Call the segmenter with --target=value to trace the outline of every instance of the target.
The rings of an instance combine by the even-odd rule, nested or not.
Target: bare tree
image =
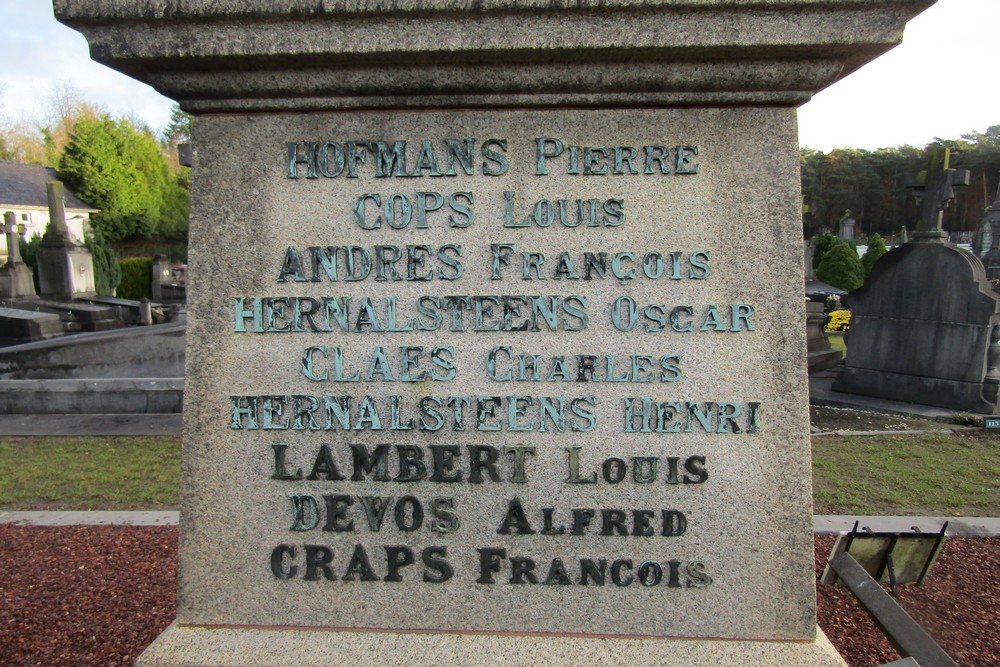
[[[83,95],[72,82],[65,80],[52,85],[46,98],[47,113],[41,130],[44,139],[47,162],[53,166],[57,163],[68,141],[74,124],[82,117],[96,118],[105,111],[102,108],[84,99]]]

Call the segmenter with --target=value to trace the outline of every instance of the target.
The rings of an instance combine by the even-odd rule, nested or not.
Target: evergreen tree
[[[816,237],[816,241],[813,258],[813,267],[814,271],[818,268],[822,260],[828,251],[836,245],[842,243],[838,236],[828,233]]]
[[[176,102],[172,107],[170,120],[168,124],[161,132],[161,146],[171,171],[174,175],[179,186],[178,191],[168,205],[181,206],[185,212],[188,206],[187,200],[190,187],[190,168],[180,164],[179,155],[179,145],[186,142],[190,142],[193,122],[193,117],[180,109]],[[186,222],[187,218],[185,213],[183,229],[174,229],[167,231],[163,235],[172,238],[182,238],[186,236]]]
[[[27,242],[23,238],[19,238],[20,255],[25,265],[30,269],[32,273],[34,289],[37,295],[40,291],[40,286],[39,273],[37,267],[37,252],[42,240],[42,236],[38,234],[34,234]]]
[[[887,246],[881,236],[876,233],[871,236],[868,241],[868,248],[865,254],[861,259],[865,278],[869,276],[875,264],[882,256],[888,252]]]
[[[856,251],[849,244],[839,243],[829,250],[823,258],[816,271],[816,275],[818,279],[828,284],[847,291],[851,291],[861,286],[864,281],[864,269]]]
[[[171,109],[171,116],[167,126],[163,129],[161,134],[164,145],[174,145],[191,140],[192,116],[181,110],[179,104],[175,103]]]
[[[187,228],[187,192],[182,193],[178,178],[171,173],[153,133],[124,119],[117,120],[105,115],[101,117],[83,117],[76,122],[59,165],[59,175],[80,199],[101,210],[91,218],[94,229],[99,230],[109,242],[135,236],[158,236],[183,237]]]

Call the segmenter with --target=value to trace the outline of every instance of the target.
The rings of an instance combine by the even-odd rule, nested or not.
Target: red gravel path
[[[37,527],[0,525],[0,666],[55,665],[65,666],[130,665],[142,650],[172,621],[174,614],[178,530],[174,527]],[[1000,666],[1000,539],[950,539],[924,587],[907,587],[901,595],[901,603],[961,666]],[[818,586],[818,622],[852,667],[878,666],[899,657],[847,590],[823,585]],[[833,537],[817,536],[817,567],[828,557]]]
[[[923,586],[902,586],[898,602],[942,647],[961,666],[1000,667],[1000,539],[965,539],[951,538],[946,541],[942,552]],[[851,667],[865,667],[883,664],[901,658],[847,588],[821,585],[817,586],[817,617],[820,625]],[[834,541],[834,536],[816,536],[816,572],[821,572]]]
[[[139,654],[172,621],[176,613],[175,598],[178,531],[173,527],[78,526],[57,528],[0,525],[0,665],[74,666],[131,665]]]

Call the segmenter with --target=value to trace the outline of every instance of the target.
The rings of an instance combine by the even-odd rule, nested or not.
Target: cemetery
[[[7,259],[0,271],[0,408],[4,414],[179,413],[182,408],[184,348],[183,304],[98,296],[94,261],[90,251],[79,241],[80,231],[70,232],[65,204],[68,198],[78,209],[84,206],[56,180],[39,181],[52,175],[44,170],[21,180],[21,172],[9,168],[1,171],[17,175],[3,184],[11,201],[30,201],[43,188],[47,203],[47,226],[36,251],[37,290],[32,269],[21,259],[20,248],[26,229],[12,209],[4,212]],[[148,275],[152,290],[164,297],[162,269]]]
[[[0,597],[0,661],[13,664],[260,665],[290,664],[961,665],[1000,661],[1000,601],[1000,455],[992,418],[1000,416],[1000,293],[990,281],[1000,233],[1000,189],[969,248],[950,241],[946,223],[971,175],[941,146],[907,180],[915,230],[879,236],[866,208],[819,198],[809,178],[817,156],[798,151],[796,107],[902,41],[904,26],[934,0],[707,2],[688,0],[598,3],[414,2],[243,5],[200,2],[153,10],[146,2],[54,1],[55,17],[86,36],[93,59],[156,88],[195,119],[181,161],[191,167],[188,264],[181,268],[161,256],[140,264],[152,298],[99,297],[94,253],[67,226],[65,185],[46,182],[48,221],[31,273],[20,253],[24,233],[13,210],[5,216],[7,261],[0,274],[0,469],[12,471],[0,488]],[[108,424],[171,416],[166,435],[116,436]],[[70,438],[26,434],[13,418],[27,417]]]

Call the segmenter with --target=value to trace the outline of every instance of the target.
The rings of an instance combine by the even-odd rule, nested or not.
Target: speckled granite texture
[[[180,622],[191,623],[528,632],[544,628],[573,633],[803,639],[814,633],[808,438],[801,262],[794,235],[797,209],[793,111],[784,109],[733,110],[454,112],[201,118],[195,136],[195,204],[190,266],[201,278],[190,287]],[[501,176],[464,176],[404,180],[368,178],[375,165],[358,165],[359,178],[287,178],[286,144],[299,140],[383,137],[440,137],[502,138],[509,170]],[[313,282],[309,266],[278,281],[292,248],[393,245],[410,243],[432,248],[422,272],[455,274],[435,258],[438,247],[460,244],[463,273],[457,280],[389,280],[329,281]],[[538,136],[559,137],[566,145],[697,146],[699,174],[570,176],[568,159],[550,159],[547,176],[536,174]],[[349,330],[234,333],[234,299],[266,297],[346,297]],[[450,227],[448,206],[428,214],[427,229],[362,229],[354,220],[354,205],[365,194],[415,191],[472,192],[476,219],[468,228]],[[354,480],[351,445],[390,445],[389,478],[401,476],[396,446],[420,446],[429,466],[434,445],[458,446],[454,467],[464,476],[461,482]],[[541,295],[585,310],[587,322],[557,306],[558,330],[536,318],[537,331],[475,331],[506,328],[499,301],[460,312],[462,331],[454,331],[455,309],[430,307],[441,319],[420,314],[421,296],[444,300],[452,295]],[[618,200],[625,220],[616,226],[506,227],[505,192],[514,192],[515,225],[543,198]],[[247,410],[252,396],[339,396],[352,394],[349,433],[322,408],[298,419],[290,397],[268,430],[263,407],[232,429],[232,395]],[[637,415],[627,425],[626,400],[666,403],[732,406],[733,423],[675,418],[656,433]],[[291,495],[345,494],[343,533],[324,523],[310,531],[292,532]],[[502,453],[495,481],[470,482],[469,447],[534,447],[524,466],[528,483],[514,482],[514,456]],[[342,581],[361,543],[378,578],[387,575],[388,547],[406,545],[417,558],[397,582]],[[274,481],[274,444],[282,444],[288,472],[308,475],[324,443],[345,480]],[[614,585],[612,568],[626,559],[623,582],[647,561],[680,562],[673,586]],[[596,356],[598,379],[607,375],[606,355],[615,355],[620,378],[639,362],[642,382],[579,382],[578,354]],[[312,543],[333,548],[332,580],[305,581],[303,550]],[[420,556],[429,547],[444,547],[455,576],[445,583],[425,583]],[[394,506],[408,495],[421,501],[427,522],[412,533],[397,528]],[[619,272],[628,279],[585,277],[583,252],[620,256]],[[666,258],[680,252],[680,277],[647,278],[640,259],[654,250]],[[434,498],[449,498],[461,526],[447,534],[430,528]],[[420,382],[401,382],[400,346],[424,347]],[[373,533],[364,517],[361,496],[391,497],[383,529]],[[503,381],[521,353],[540,356],[540,381]],[[583,559],[609,562],[606,585],[580,585]],[[285,581],[272,576],[269,558],[282,543],[298,550],[279,556],[300,571]],[[483,549],[505,549],[494,584],[483,584]],[[433,381],[433,347],[445,348],[455,377]],[[664,537],[663,510],[683,513],[688,525],[683,535]],[[539,584],[517,583],[512,558],[532,558]],[[342,347],[345,377],[357,371],[372,382],[335,382],[333,345]],[[655,481],[636,483],[634,457],[657,461]],[[596,484],[568,483],[573,447],[579,448],[580,476],[600,475]],[[603,466],[609,457],[625,461],[625,480],[607,483]],[[390,332],[389,297],[395,297],[396,329],[414,319],[430,331]],[[605,527],[602,509],[624,512],[626,536]],[[579,278],[555,278],[561,251],[568,251]],[[592,524],[573,536],[573,509],[593,509]],[[546,261],[524,281],[523,252],[542,253]],[[543,398],[564,404],[565,422],[542,416]],[[701,561],[713,583],[703,587],[686,570]],[[565,524],[566,534],[544,535],[544,508],[553,509],[553,530]],[[472,397],[460,424],[448,397]],[[380,347],[394,380],[371,370]],[[365,395],[372,395],[381,428],[360,408]],[[678,308],[679,332],[655,319]],[[510,329],[528,322],[530,306],[521,304]],[[327,380],[308,380],[301,364],[307,347],[314,375]],[[636,510],[652,512],[648,532],[631,514]],[[573,585],[567,584],[550,570],[558,557]],[[434,401],[440,420],[418,409],[426,397]],[[365,297],[381,325],[366,325]],[[487,365],[492,351],[505,347],[492,374]],[[667,482],[673,456],[681,484]],[[744,322],[731,316],[737,306],[753,313]],[[566,359],[567,376],[553,370],[557,356]],[[493,279],[495,251],[507,259]],[[375,226],[378,211],[366,211],[366,225]],[[252,313],[239,323],[251,330]]]

